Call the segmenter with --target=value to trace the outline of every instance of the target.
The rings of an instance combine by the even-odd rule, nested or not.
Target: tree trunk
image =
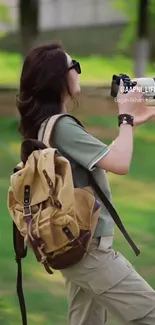
[[[38,30],[39,6],[39,0],[19,0],[19,20],[20,28],[21,48],[21,53],[24,57],[25,56],[29,50],[34,44],[37,38],[38,34]]]
[[[135,76],[136,78],[143,77],[144,77],[148,61],[149,61],[149,47],[148,28],[148,0],[139,0],[138,17],[138,22],[137,39],[135,49]]]

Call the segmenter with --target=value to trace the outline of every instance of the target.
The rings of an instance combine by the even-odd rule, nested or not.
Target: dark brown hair
[[[54,42],[48,45],[43,45],[31,50],[26,57],[23,64],[20,81],[20,86],[19,97],[17,97],[17,107],[19,111],[20,117],[20,122],[19,131],[25,139],[33,138],[36,139],[41,123],[50,116],[61,113],[62,107],[62,96],[63,92],[67,90],[67,91],[71,97],[69,89],[67,76],[68,72],[67,58],[65,52],[62,47],[60,43]]]

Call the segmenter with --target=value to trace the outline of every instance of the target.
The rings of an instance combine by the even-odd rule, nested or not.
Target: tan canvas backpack
[[[8,194],[8,210],[13,220],[14,230],[14,244],[18,266],[18,276],[21,272],[21,258],[26,256],[26,251],[25,246],[28,246],[34,253],[38,262],[43,264],[48,273],[53,273],[52,269],[61,270],[80,261],[86,254],[96,227],[101,207],[101,202],[95,198],[94,189],[111,214],[120,229],[138,256],[139,251],[132,241],[122,224],[115,210],[95,181],[90,173],[90,186],[83,188],[74,188],[72,173],[70,162],[59,153],[56,148],[50,147],[49,140],[56,126],[56,122],[61,118],[65,118],[66,115],[57,115],[47,120],[41,141],[30,139],[23,142],[21,148],[21,163],[15,167],[14,173],[11,176]],[[18,294],[22,311],[23,325],[27,324],[24,301],[21,302],[22,290],[20,275],[18,278]]]

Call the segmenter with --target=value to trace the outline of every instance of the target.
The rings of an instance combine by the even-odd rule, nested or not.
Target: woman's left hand
[[[150,120],[154,118],[155,116],[155,106],[147,106],[145,101],[144,101],[140,103],[137,103],[137,107],[135,109],[134,119],[134,123],[135,125],[139,125],[145,123]]]

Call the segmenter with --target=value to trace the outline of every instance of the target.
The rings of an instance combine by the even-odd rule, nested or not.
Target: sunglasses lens
[[[69,69],[69,70],[74,69],[75,69],[78,74],[81,74],[81,70],[80,63],[75,60],[72,60],[72,64],[70,68]]]
[[[79,62],[76,62],[75,65],[75,69],[79,75],[80,73],[81,75],[81,68]]]

